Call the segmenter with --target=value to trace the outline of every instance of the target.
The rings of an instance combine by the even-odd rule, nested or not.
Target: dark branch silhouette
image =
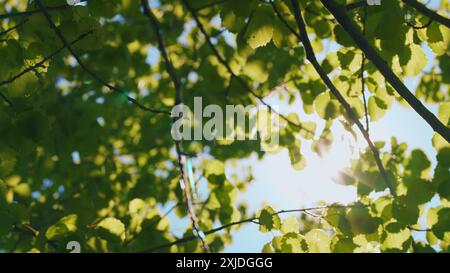
[[[385,60],[384,61],[378,53],[363,36],[360,30],[356,25],[347,15],[345,7],[338,4],[332,0],[320,0],[323,4],[333,15],[346,32],[350,35],[359,48],[364,52],[366,56],[377,68],[384,77],[398,93],[433,129],[436,132],[449,142],[450,142],[450,129],[445,126],[433,113],[426,108],[420,100],[416,98],[406,86],[391,69]]]
[[[160,25],[158,20],[153,13],[149,5],[148,0],[141,0],[141,4],[144,14],[148,19],[156,34],[159,50],[163,58],[167,70],[175,87],[175,106],[182,104],[182,86],[172,62],[169,57],[162,35]],[[178,163],[181,174],[181,178],[180,182],[186,201],[189,216],[196,236],[201,241],[204,252],[209,252],[209,248],[202,235],[200,229],[193,204],[190,188],[189,180],[186,174],[185,159],[183,152],[182,146],[180,141],[175,140],[175,145],[178,159]],[[180,117],[174,117],[173,121],[174,123],[178,121]]]
[[[52,53],[40,61],[31,66],[28,67],[19,73],[4,81],[0,82],[0,86],[14,82],[16,80],[25,74],[38,68],[43,66],[45,62],[49,61],[51,59],[61,52],[63,50],[66,48],[66,45],[63,45]],[[89,35],[93,33],[92,31],[88,31],[77,38],[68,44],[69,45],[73,45],[87,37]]]
[[[367,207],[362,205],[352,205],[346,206],[333,205],[329,206],[326,206],[309,208],[299,209],[284,210],[278,211],[272,214],[272,216],[290,213],[306,213],[312,211],[335,208],[339,209],[360,208]],[[175,245],[179,245],[185,243],[196,240],[198,238],[195,236],[189,236],[182,238],[169,243],[157,246],[141,252],[145,253],[149,253],[157,251],[163,249],[168,248]],[[248,223],[252,223],[259,224],[258,217],[255,216],[250,218],[234,222],[229,223],[225,225],[215,228],[205,232],[206,236],[234,226]]]
[[[19,28],[20,27],[29,21],[29,20],[30,19],[26,18],[24,19],[20,22],[14,26],[7,29],[1,32],[0,31],[0,36],[7,34],[12,31]]]
[[[323,81],[338,100],[345,110],[350,119],[356,124],[368,144],[375,159],[378,168],[384,180],[392,195],[396,196],[395,188],[391,182],[381,161],[379,153],[377,149],[371,140],[369,135],[349,104],[332,82],[317,60],[313,49],[306,30],[306,26],[301,13],[297,0],[291,0],[292,5],[295,18],[300,31],[300,33],[296,35],[303,44],[307,58],[311,63]],[[276,7],[275,3],[272,2],[272,6],[280,19],[286,24],[288,23],[283,18]]]
[[[214,54],[221,64],[225,67],[232,77],[238,80],[239,84],[249,92],[253,96],[269,109],[269,111],[277,115],[291,125],[298,128],[307,131],[308,133],[315,134],[310,129],[305,128],[300,124],[295,123],[285,116],[278,112],[269,104],[265,101],[263,97],[254,92],[244,80],[232,70],[226,59],[222,56],[214,45],[211,41],[211,37],[207,32],[200,20],[196,12],[190,5],[186,0],[182,0],[187,9],[189,10],[202,34],[203,34],[208,45]]]
[[[428,8],[423,4],[419,2],[416,0],[402,0],[405,4],[415,9],[419,12],[433,20],[440,23],[448,28],[450,28],[450,19],[443,16],[432,10]]]
[[[1,92],[0,91],[0,96],[9,106],[13,108],[14,106],[14,105],[8,97]]]
[[[63,43],[64,47],[68,49],[71,54],[76,60],[80,67],[85,71],[93,78],[98,82],[110,90],[115,92],[127,98],[129,102],[135,105],[142,110],[156,114],[163,114],[170,115],[170,112],[163,110],[159,110],[150,108],[140,103],[135,99],[127,95],[127,92],[115,86],[110,84],[104,80],[89,68],[81,59],[76,53],[57,26],[55,24],[52,19],[50,14],[42,4],[40,0],[36,0],[36,2],[41,9],[47,20],[50,26],[54,31],[62,43]]]
[[[0,19],[3,19],[15,17],[22,17],[27,16],[46,11],[53,11],[62,10],[68,8],[74,7],[73,5],[65,4],[61,4],[63,5],[44,7],[40,7],[40,8],[22,12],[8,13],[4,14],[0,14]],[[93,0],[80,0],[80,4],[82,2],[88,2]]]
[[[418,30],[423,29],[425,29],[429,27],[433,22],[433,20],[432,19],[428,19],[430,20],[426,23],[422,25],[416,25],[413,23],[409,21],[406,21],[406,24],[414,29]]]
[[[366,130],[368,134],[370,129],[369,117],[367,101],[365,89],[365,74],[364,76],[365,70],[366,57],[364,53],[364,52],[361,53],[362,57],[361,66],[360,70],[361,86],[361,91],[363,98],[363,102],[365,114]],[[366,30],[367,12],[367,6],[365,6],[363,11],[363,15],[361,19],[362,20],[363,28],[363,36],[367,35],[366,34]]]
[[[51,54],[35,64],[26,68],[19,73],[6,80],[0,82],[0,86],[1,86],[12,83],[13,82],[25,74],[38,68],[43,66],[43,64],[51,59],[58,54],[67,47],[64,45],[59,48]],[[88,31],[69,43],[69,45],[73,45],[87,37],[89,35],[93,33],[92,31]],[[13,104],[4,94],[0,93],[0,96],[7,102],[9,106],[13,107]]]
[[[220,5],[225,3],[229,0],[216,0],[216,1],[209,3],[199,7],[195,8],[195,11],[198,12],[205,9],[213,7],[217,5]]]

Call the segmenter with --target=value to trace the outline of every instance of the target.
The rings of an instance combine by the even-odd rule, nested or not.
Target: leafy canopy
[[[280,149],[288,149],[293,168],[300,170],[308,164],[300,149],[302,141],[311,142],[311,149],[322,156],[337,138],[331,129],[333,124],[341,122],[353,137],[360,137],[348,114],[306,57],[305,49],[298,39],[298,27],[290,1],[231,0],[221,1],[151,1],[150,6],[157,28],[143,12],[144,0],[90,0],[76,6],[67,6],[65,0],[28,1],[6,0],[0,2],[0,92],[2,96],[0,117],[0,252],[64,252],[68,241],[79,241],[83,252],[124,252],[155,251],[190,252],[203,250],[200,236],[211,251],[219,252],[232,242],[232,231],[247,223],[259,224],[261,232],[272,232],[275,236],[269,243],[261,242],[262,252],[429,252],[450,250],[450,145],[437,133],[432,140],[437,155],[436,164],[432,164],[423,151],[392,139],[390,143],[375,142],[389,180],[393,181],[395,192],[390,192],[370,149],[366,151],[336,178],[337,182],[357,189],[358,197],[354,204],[322,204],[320,209],[291,211],[294,215],[266,206],[256,213],[248,211],[246,203],[237,198],[253,180],[251,168],[240,167],[239,162],[255,153],[261,158],[266,154],[260,150],[260,141],[185,141],[181,144],[188,167],[188,183],[182,187],[178,158],[170,132],[172,121],[170,116],[145,109],[139,106],[165,111],[175,104],[179,90],[167,65],[169,59],[181,86],[183,102],[192,107],[194,97],[202,97],[204,104],[255,104],[268,95],[277,95],[280,101],[292,104],[300,100],[303,113],[319,116],[317,123],[300,119],[297,112],[286,116],[287,123],[280,130]],[[450,29],[418,12],[401,1],[383,0],[380,6],[357,5],[346,12],[364,33],[364,37],[402,81],[415,77],[419,83],[414,95],[425,103],[438,106],[440,122],[449,125]],[[373,63],[366,60],[353,38],[318,1],[301,0],[300,5],[314,52],[320,57],[320,65],[361,121],[379,121],[395,102],[407,105]],[[198,222],[189,224],[182,237],[188,242],[178,243],[166,214],[174,210],[178,218],[192,220],[190,206]],[[360,1],[340,0],[335,2],[348,7]],[[51,24],[49,18],[70,46],[65,45]],[[441,12],[449,8],[449,1],[440,1]],[[425,240],[417,240],[417,232],[426,234]],[[48,19],[40,6],[57,8],[48,9]],[[222,233],[212,229],[220,225]],[[186,192],[193,200],[186,200]]]

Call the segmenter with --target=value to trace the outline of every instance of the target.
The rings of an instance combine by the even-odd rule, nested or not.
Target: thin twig
[[[306,53],[307,58],[311,63],[324,82],[343,107],[351,120],[355,123],[361,132],[371,150],[374,157],[379,170],[384,180],[392,195],[396,196],[395,188],[388,176],[380,158],[379,152],[373,143],[368,134],[359,120],[358,117],[352,109],[350,105],[335,86],[330,79],[317,60],[312,46],[307,33],[306,27],[300,8],[299,4],[297,0],[291,0],[292,5],[294,14],[298,27],[300,31],[299,35],[304,46]]]
[[[46,8],[42,5],[41,0],[36,0],[36,2],[41,9],[47,20],[50,26],[54,31],[60,40],[63,44],[69,51],[83,70],[85,71],[93,78],[102,85],[106,87],[110,90],[119,94],[125,97],[128,101],[136,106],[142,110],[156,114],[163,114],[170,115],[170,112],[165,110],[152,109],[142,104],[135,99],[127,95],[127,92],[115,86],[110,84],[104,80],[90,69],[81,59],[76,53],[57,26],[56,26]]]
[[[148,0],[141,0],[141,4],[144,14],[148,19],[156,34],[159,50],[164,60],[167,72],[168,72],[175,87],[175,106],[182,104],[182,86],[172,62],[169,57],[164,41],[162,37],[161,28],[158,20],[153,13],[149,5]],[[180,141],[175,140],[175,144],[178,158],[178,163],[181,174],[181,187],[185,196],[188,212],[195,234],[200,239],[204,251],[209,253],[209,248],[201,233],[200,229],[193,205],[189,182],[186,172],[185,162],[186,158],[183,154],[182,146]],[[180,117],[174,117],[174,124],[178,121]]]
[[[0,36],[7,34],[12,31],[20,27],[29,21],[29,20],[30,19],[26,18],[24,19],[20,22],[12,27],[9,28],[5,30],[0,32]]]
[[[415,0],[402,0],[405,4],[415,9],[419,12],[433,20],[440,23],[448,28],[450,28],[450,19],[443,16],[432,10],[428,8],[423,4]]]
[[[343,28],[351,37],[355,43],[365,54],[367,59],[371,61],[384,77],[386,80],[409,105],[432,127],[434,131],[440,135],[448,142],[450,142],[450,129],[445,125],[428,109],[424,105],[419,99],[414,96],[414,95],[397,75],[393,71],[386,61],[379,55],[377,51],[362,34],[360,29],[348,15],[345,7],[337,3],[333,0],[320,0],[322,3],[335,18]]]
[[[306,131],[310,133],[314,134],[314,132],[291,120],[277,111],[269,104],[265,101],[263,97],[254,92],[245,81],[245,80],[235,73],[230,66],[227,61],[219,52],[213,43],[212,43],[210,35],[207,32],[200,20],[196,12],[190,5],[186,0],[182,0],[187,9],[189,10],[193,17],[198,27],[205,38],[206,42],[218,60],[227,70],[233,78],[237,79],[240,85],[265,106],[267,107],[270,112],[275,114],[288,123],[293,126]]]
[[[366,132],[369,133],[370,128],[369,121],[369,117],[367,101],[365,89],[365,74],[364,76],[365,70],[365,66],[366,58],[365,54],[362,50],[361,53],[362,57],[361,66],[361,75],[360,73],[361,81],[361,92],[363,97],[363,101],[365,114],[366,128]],[[364,6],[362,18],[363,28],[363,36],[365,36],[366,32],[367,6]]]
[[[162,215],[154,221],[152,221],[152,225],[156,225],[162,221],[164,219],[174,210],[183,203],[181,202],[177,202],[177,203],[173,205]],[[129,245],[137,239],[137,236],[134,236],[124,242],[123,245],[123,247],[127,247]]]
[[[14,108],[14,104],[12,102],[6,95],[1,92],[0,93],[0,97],[12,108]]]
[[[63,9],[75,7],[74,5],[65,4],[61,4],[63,5],[44,7],[40,8],[22,12],[8,13],[4,14],[0,14],[0,19],[3,19],[15,17],[22,17],[27,16],[46,11],[52,11],[61,10]],[[80,0],[80,2],[87,2],[92,1],[94,0]]]
[[[360,1],[349,4],[346,5],[346,7],[347,11],[351,11],[355,9],[363,7],[365,8],[367,7],[367,3],[366,0],[364,1]],[[434,20],[430,17],[429,16],[429,20],[425,25],[419,26],[417,26],[410,22],[405,20],[405,23],[409,26],[415,29],[423,29],[429,27],[429,26],[433,21]],[[404,2],[406,2],[405,0]],[[432,17],[434,17],[433,15]]]
[[[433,21],[433,19],[429,18],[428,22],[425,24],[418,26],[409,21],[406,21],[406,24],[416,30],[425,29],[429,27]]]
[[[40,61],[31,66],[28,67],[24,69],[24,70],[8,79],[1,82],[0,81],[0,86],[14,82],[16,80],[25,74],[38,68],[43,66],[44,63],[48,61],[54,57],[67,47],[65,46],[67,45],[63,45],[52,53]],[[77,38],[68,44],[69,45],[73,45],[87,37],[89,35],[93,33],[92,31],[88,31]]]
[[[283,210],[275,212],[271,214],[272,216],[291,213],[303,213],[318,210],[337,208],[346,209],[358,207],[365,207],[367,206],[355,205],[344,206],[334,205],[329,206],[325,206],[308,208],[299,209]],[[205,232],[205,236],[216,233],[222,230],[235,226],[243,224],[250,223],[260,224],[258,221],[258,217],[255,216],[250,218],[234,222],[229,223],[224,225],[210,230]],[[197,240],[197,236],[188,236],[183,238],[182,238],[169,243],[153,247],[149,249],[141,252],[148,253],[157,251],[163,249],[168,248],[172,246],[181,244],[196,240]]]
[[[428,232],[433,230],[431,229],[423,229],[415,228],[411,226],[407,226],[408,229],[413,231],[422,232]]]
[[[212,2],[196,8],[195,9],[196,12],[199,12],[205,9],[213,7],[217,5],[220,5],[225,3],[229,0],[217,0]]]

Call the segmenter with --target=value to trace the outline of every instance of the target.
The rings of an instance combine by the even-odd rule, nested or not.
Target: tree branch
[[[12,109],[14,106],[14,105],[8,97],[1,92],[0,91],[0,96]]]
[[[214,7],[214,6],[223,4],[227,2],[229,0],[216,0],[216,1],[209,3],[199,7],[195,8],[195,11],[198,12],[208,8]]]
[[[308,36],[305,23],[302,16],[300,9],[299,4],[297,0],[291,0],[291,2],[295,18],[300,31],[300,40],[303,44],[305,49],[307,58],[311,63],[323,81],[344,108],[349,117],[357,126],[361,132],[369,146],[375,159],[376,163],[381,174],[384,180],[392,195],[396,196],[395,187],[391,182],[381,161],[379,153],[377,149],[371,140],[369,135],[353,110],[346,100],[332,82],[317,60],[313,49]]]
[[[361,91],[363,98],[364,108],[365,114],[366,130],[368,134],[370,129],[369,117],[367,101],[365,89],[365,74],[364,76],[365,71],[365,67],[366,57],[363,51],[361,54],[362,55],[361,68],[361,72],[360,76],[361,80]],[[367,6],[364,6],[363,15],[361,19],[362,19],[363,27],[363,36],[365,36],[366,32],[367,10]]]
[[[268,108],[271,113],[274,113],[291,125],[298,128],[307,131],[308,133],[315,134],[310,129],[305,128],[300,124],[298,124],[292,121],[285,116],[278,112],[269,104],[265,101],[263,97],[255,93],[243,79],[232,70],[227,61],[219,52],[212,42],[210,36],[205,29],[198,16],[196,12],[189,4],[186,0],[182,0],[187,9],[189,10],[193,17],[198,27],[205,38],[208,45],[214,54],[221,64],[225,67],[232,77],[238,80],[239,84],[264,105]]]
[[[412,226],[407,226],[408,229],[412,231],[423,232],[428,232],[433,230],[431,229],[424,229],[416,228]]]
[[[46,8],[42,5],[41,0],[36,0],[36,2],[42,11],[46,18],[50,26],[54,31],[62,43],[63,43],[64,47],[68,49],[71,54],[76,60],[80,67],[85,71],[93,78],[102,85],[106,87],[110,90],[119,94],[127,98],[129,102],[135,105],[142,110],[156,114],[163,114],[170,115],[170,112],[163,110],[159,110],[150,108],[140,103],[135,99],[127,95],[125,91],[117,87],[112,85],[105,81],[88,67],[75,52],[62,33],[55,24],[52,19]]]
[[[162,37],[161,28],[158,20],[153,13],[149,5],[148,0],[141,0],[141,4],[144,14],[149,20],[150,23],[153,28],[157,38],[159,50],[163,58],[166,68],[175,87],[175,106],[182,104],[182,86],[172,62],[169,57],[164,41]],[[189,180],[186,174],[185,159],[183,152],[182,146],[180,141],[175,140],[176,151],[178,158],[178,163],[181,174],[180,184],[185,196],[188,212],[196,237],[200,239],[203,248],[205,252],[209,252],[209,248],[202,235],[200,229],[193,205],[191,192],[189,185]],[[174,117],[173,123],[178,121],[180,117]]]
[[[19,73],[4,81],[0,82],[0,86],[14,82],[16,80],[25,74],[31,71],[43,66],[43,64],[51,59],[67,47],[64,45],[40,61],[33,65],[28,67]],[[87,37],[89,35],[93,33],[92,31],[88,31],[77,38],[68,44],[73,45]]]
[[[367,0],[365,0],[361,1],[352,3],[346,5],[346,9],[349,11],[351,11],[351,10],[359,8],[367,5]]]
[[[332,206],[327,206],[308,208],[301,209],[283,210],[271,214],[272,216],[290,213],[304,213],[312,211],[319,210],[335,208],[339,209],[340,208],[345,209],[359,207],[366,207],[364,206],[352,205],[346,206],[330,205]],[[247,223],[251,223],[260,224],[257,222],[258,218],[257,216],[234,222],[229,223],[225,225],[215,228],[205,232],[206,236],[223,230],[231,227]],[[141,252],[145,253],[149,253],[157,251],[163,249],[168,248],[172,246],[181,244],[196,240],[198,238],[195,236],[189,236],[174,241],[166,244],[160,245]]]
[[[416,30],[425,29],[429,27],[433,21],[434,20],[430,19],[430,17],[428,22],[424,24],[419,26],[409,21],[406,21],[406,24]]]
[[[4,35],[20,27],[29,21],[29,20],[30,19],[26,18],[24,19],[20,22],[14,26],[9,28],[5,30],[0,32],[0,36]]]
[[[385,78],[408,104],[432,127],[434,131],[441,135],[445,139],[450,143],[450,129],[445,126],[438,118],[423,105],[421,101],[417,99],[399,78],[395,74],[386,62],[381,58],[377,52],[364,37],[361,32],[352,20],[347,15],[345,7],[338,4],[332,0],[320,0],[326,8],[330,11],[347,33],[351,36],[354,41],[365,54],[368,59],[374,64]]]
[[[432,10],[428,8],[423,4],[419,2],[416,0],[402,0],[405,4],[415,9],[419,12],[433,20],[440,23],[448,28],[450,28],[450,19],[443,16]]]
[[[51,11],[60,10],[73,7],[75,6],[67,4],[61,4],[63,5],[45,7],[41,7],[37,9],[35,9],[28,11],[12,13],[0,14],[0,19],[3,19],[15,17],[20,17],[27,16],[46,11]],[[80,0],[80,2],[88,2],[93,0]]]

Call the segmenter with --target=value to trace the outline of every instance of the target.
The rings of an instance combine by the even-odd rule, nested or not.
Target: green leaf
[[[39,85],[37,76],[33,73],[26,73],[8,86],[8,92],[9,96],[14,97],[27,97],[33,94],[37,89]]]
[[[339,236],[334,236],[332,240],[331,248],[333,253],[353,253],[353,252],[358,246],[353,242],[352,238],[348,238]]]
[[[424,204],[428,202],[432,199],[435,194],[435,191],[432,184],[430,182],[420,179],[416,179],[412,178],[414,179],[405,179],[405,183],[407,188],[407,196],[406,194],[407,201],[405,201],[409,204],[414,204],[419,205]]]
[[[72,214],[62,218],[55,224],[49,227],[46,232],[45,235],[48,240],[55,240],[59,239],[68,234],[71,233],[75,232],[77,229],[77,223],[78,217],[76,214]]]
[[[288,147],[289,153],[289,157],[293,168],[298,171],[303,170],[306,166],[306,161],[304,157],[302,155],[300,151],[301,147],[301,144],[299,139],[295,139],[294,143],[290,143],[292,144]]]
[[[431,183],[437,188],[437,192],[441,198],[446,198],[444,199],[450,200],[450,171],[449,173],[450,165],[450,148],[443,148],[438,152],[437,159],[438,163],[434,171],[434,177]]]
[[[258,217],[260,228],[259,228],[261,232],[268,232],[275,229],[276,230],[280,228],[280,220],[279,216],[275,214],[275,212],[272,207],[266,206],[258,213]]]
[[[403,196],[399,196],[395,201],[393,205],[393,209],[392,210],[393,216],[400,224],[407,225],[413,225],[417,223],[419,217],[420,211],[418,206],[413,203],[409,203],[407,198]]]
[[[7,211],[0,211],[0,218],[2,219],[0,222],[0,236],[5,236],[12,230],[14,222],[12,218]]]
[[[346,217],[351,226],[352,231],[355,235],[360,234],[370,234],[375,232],[380,224],[380,219],[376,218],[371,215],[368,208],[363,208],[355,207],[350,210]]]
[[[371,121],[376,121],[380,119],[384,116],[386,112],[385,108],[386,108],[383,103],[379,98],[372,96],[371,98],[370,96],[368,103],[368,107],[369,115],[371,119]]]
[[[254,1],[250,0],[248,1],[230,0],[225,3],[220,13],[222,23],[226,28],[232,32],[237,33],[243,28],[245,24],[245,20],[250,13],[253,5],[254,5]]]
[[[330,247],[331,240],[326,233],[322,230],[316,229],[314,229],[310,231],[305,235],[305,239],[308,246],[308,251],[311,253],[327,253],[331,252]]]
[[[315,101],[314,102],[316,111],[319,116],[323,119],[333,119],[339,116],[339,104],[337,100],[331,98],[331,93],[329,92],[325,92],[316,97]]]
[[[426,66],[428,62],[427,56],[426,56],[421,47],[415,44],[411,44],[409,47],[404,47],[403,52],[400,58],[400,62],[403,67],[403,71],[406,77],[414,77],[421,73]]]
[[[204,169],[204,173],[209,182],[217,184],[221,184],[224,183],[225,179],[225,167],[223,163],[217,160],[212,160],[214,161],[210,161],[206,162]]]
[[[282,248],[281,246],[282,253],[301,253],[305,252],[304,250],[303,243],[304,245],[304,240],[300,234],[293,232],[285,234],[282,238]]]
[[[431,165],[431,164],[424,152],[421,150],[416,149],[412,151],[407,163],[406,166],[407,169],[412,176],[418,177],[422,177],[424,171],[426,171]]]
[[[103,238],[109,241],[114,241],[114,242],[123,240],[125,235],[125,226],[121,221],[117,219],[112,217],[109,217],[102,220],[97,224],[95,228],[99,231],[99,235]]]
[[[441,208],[437,213],[437,217],[438,221],[432,226],[432,230],[434,234],[438,238],[442,240],[447,240],[450,235],[450,229],[449,231],[450,223],[450,208]]]
[[[293,217],[290,217],[283,221],[282,220],[281,228],[281,232],[284,234],[290,233],[294,233],[299,231],[299,225],[297,219]]]
[[[310,140],[314,138],[316,129],[317,128],[317,124],[313,122],[302,122],[301,124],[302,128],[300,131],[300,135],[304,138],[308,140]]]
[[[273,253],[274,251],[272,250],[271,243],[266,243],[263,248],[261,252],[264,253]]]
[[[0,145],[0,174],[1,172],[0,178],[1,178],[10,174],[13,170],[16,164],[16,155],[15,151],[8,147],[1,144]]]
[[[272,11],[269,7],[265,6],[261,6],[256,9],[254,16],[251,19],[247,31],[247,41],[250,46],[254,49],[267,45],[272,39],[274,32]]]
[[[337,26],[334,29],[334,33],[337,44],[338,43],[346,47],[350,47],[354,45],[353,39],[351,37],[343,28],[343,27],[339,25],[335,25]]]
[[[22,183],[14,187],[14,192],[19,196],[22,198],[29,198],[31,195],[31,189],[29,185],[25,183]]]
[[[381,247],[383,251],[395,251],[397,252],[404,251],[407,247],[411,239],[411,233],[409,229],[406,228],[399,230],[396,232],[386,232]]]

